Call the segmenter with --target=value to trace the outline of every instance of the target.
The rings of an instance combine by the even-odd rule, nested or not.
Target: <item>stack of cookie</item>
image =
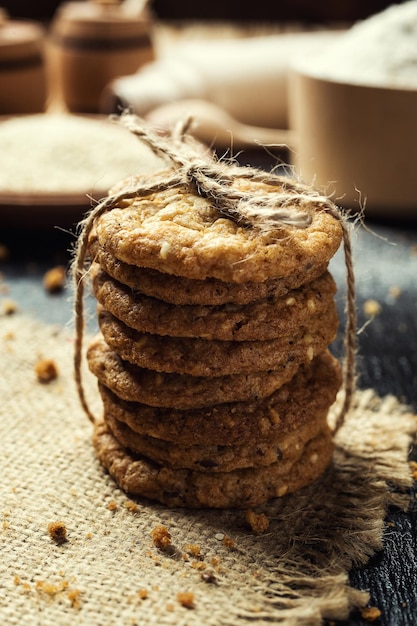
[[[103,420],[95,424],[94,445],[99,459],[123,490],[173,506],[196,507],[250,507],[289,493],[313,482],[330,463],[334,446],[326,417],[341,384],[340,366],[327,349],[337,333],[336,287],[327,265],[341,243],[340,222],[313,202],[308,203],[309,221],[302,229],[283,224],[270,228],[246,228],[185,186],[177,187],[126,200],[96,219],[89,245],[100,332],[88,346],[88,365],[97,379],[103,403]],[[276,186],[237,178],[232,187],[249,195],[276,193]]]

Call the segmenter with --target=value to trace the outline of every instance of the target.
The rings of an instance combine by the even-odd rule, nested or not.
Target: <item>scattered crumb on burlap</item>
[[[409,505],[406,490],[411,481],[407,454],[417,418],[393,397],[378,399],[371,390],[358,392],[356,404],[337,436],[338,445],[332,466],[319,482],[299,493],[255,509],[267,517],[270,525],[264,533],[254,533],[245,519],[245,511],[200,511],[172,510],[139,498],[135,502],[120,490],[96,461],[91,443],[92,426],[80,406],[73,378],[73,349],[71,331],[44,325],[19,314],[0,318],[0,398],[1,483],[0,490],[0,531],[2,538],[0,613],[4,624],[19,625],[24,614],[26,626],[68,626],[74,623],[108,626],[116,624],[215,626],[284,624],[288,626],[318,626],[325,619],[345,619],[352,608],[366,605],[368,594],[349,587],[348,571],[354,565],[363,563],[382,546],[385,511],[391,503],[405,508]],[[33,367],[40,355],[55,361],[61,375],[48,385],[39,384]],[[171,537],[169,549],[159,550],[153,543],[152,532],[159,524],[167,528]],[[66,542],[51,542],[48,525],[59,519],[66,527]],[[100,411],[95,379],[85,371],[85,382],[93,410]],[[193,597],[191,606],[178,601],[180,597]],[[188,546],[199,546],[191,553]]]

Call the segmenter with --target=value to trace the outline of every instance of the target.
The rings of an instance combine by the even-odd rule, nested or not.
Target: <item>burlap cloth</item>
[[[92,426],[81,409],[73,380],[73,346],[71,329],[56,328],[19,315],[0,318],[0,377],[1,505],[0,614],[4,624],[55,626],[68,624],[133,625],[226,625],[283,623],[290,625],[318,625],[325,619],[345,618],[353,607],[363,606],[368,600],[367,594],[349,587],[348,570],[355,564],[363,563],[383,545],[384,514],[390,504],[408,507],[407,489],[411,481],[407,457],[411,437],[416,428],[416,417],[392,397],[380,399],[370,390],[358,392],[356,404],[338,435],[333,465],[319,482],[295,495],[272,502],[261,509],[271,522],[268,531],[256,535],[245,521],[244,511],[195,511],[171,510],[146,500],[133,501],[118,489],[96,460],[91,443]],[[58,367],[58,378],[49,384],[38,383],[34,368],[39,357],[52,358]],[[151,531],[159,524],[164,524],[172,536],[172,548],[163,552],[152,543]],[[48,534],[48,523],[62,520],[67,530],[67,540],[59,545]],[[94,410],[101,410],[92,376],[85,381]],[[194,594],[192,608],[183,607],[176,594],[186,592]]]

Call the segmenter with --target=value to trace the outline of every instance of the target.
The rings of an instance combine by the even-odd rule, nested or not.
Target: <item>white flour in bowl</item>
[[[355,24],[328,47],[302,65],[302,67],[325,79],[384,87],[417,88],[417,0],[412,0],[396,5],[392,5],[383,11]]]

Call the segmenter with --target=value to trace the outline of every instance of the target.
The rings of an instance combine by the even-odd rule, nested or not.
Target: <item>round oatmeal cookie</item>
[[[253,396],[252,401],[227,403],[191,410],[181,410],[152,407],[142,403],[122,400],[103,384],[98,384],[105,414],[125,424],[135,433],[173,442],[182,446],[198,446],[210,444],[215,446],[232,445],[246,445],[256,442],[284,439],[293,431],[304,431],[306,437],[313,435],[317,423],[322,423],[335,399],[341,384],[341,371],[339,363],[327,350],[314,359],[311,363],[302,365],[292,379],[269,396],[261,400]]]
[[[324,472],[331,462],[334,448],[331,432],[327,428],[305,444],[297,458],[258,468],[248,468],[226,472],[213,473],[173,468],[155,463],[143,456],[135,454],[120,444],[110,431],[104,422],[100,421],[94,425],[93,444],[98,459],[122,490],[131,495],[139,496],[158,501],[170,507],[201,508],[246,508],[259,505],[273,498],[284,496],[312,483]]]
[[[222,341],[188,338],[164,337],[147,333],[141,333],[129,327],[99,305],[98,320],[100,329],[107,344],[118,353],[121,358],[141,367],[163,372],[185,374],[193,376],[219,376],[237,374],[270,369],[277,370],[284,364],[293,361],[300,363],[307,362],[327,348],[336,336],[338,325],[338,315],[334,301],[321,316],[312,318],[306,326],[274,340],[260,341]]]
[[[216,445],[207,443],[202,445],[181,445],[176,442],[171,442],[136,433],[125,423],[116,419],[109,413],[104,412],[104,419],[110,431],[121,444],[133,452],[144,456],[160,464],[172,467],[208,472],[227,472],[250,467],[257,467],[268,466],[273,463],[286,462],[298,456],[306,441],[311,439],[327,426],[325,415],[305,423],[302,428],[294,430],[276,439],[258,442],[256,438],[244,445]]]
[[[327,272],[312,282],[288,293],[282,298],[271,298],[246,305],[227,304],[218,306],[204,305],[174,305],[149,297],[114,280],[96,264],[93,269],[93,288],[95,296],[100,304],[128,326],[141,332],[174,337],[203,338],[209,340],[234,341],[264,341],[293,333],[316,317],[321,315],[328,309],[336,291],[336,286],[331,274]]]
[[[312,199],[302,211],[308,211],[311,221],[307,226],[299,227],[278,223],[270,228],[262,228],[262,217],[259,221],[260,227],[249,227],[223,213],[204,198],[193,194],[185,187],[174,187],[147,196],[121,200],[119,206],[99,216],[94,223],[99,245],[111,255],[125,263],[197,280],[212,278],[234,283],[259,282],[302,274],[309,268],[328,263],[340,246],[342,231],[339,221]],[[285,185],[271,185],[236,177],[229,188],[246,194],[246,199],[279,193]],[[294,196],[293,210],[297,210],[297,197]]]
[[[120,282],[147,295],[172,304],[181,305],[218,305],[230,303],[244,305],[259,300],[270,298],[279,298],[285,296],[288,292],[312,281],[324,274],[328,264],[305,266],[302,271],[297,270],[293,275],[282,278],[267,280],[263,282],[248,282],[239,284],[226,282],[213,278],[202,280],[186,278],[124,263],[110,254],[99,245],[96,237],[90,237],[89,250],[91,259],[102,267],[111,277]]]
[[[199,408],[227,402],[243,401],[255,398],[259,399],[268,396],[292,378],[300,366],[296,360],[283,363],[277,370],[253,371],[242,374],[217,377],[198,377],[182,374],[158,372],[140,367],[123,360],[119,355],[106,344],[100,334],[90,342],[87,351],[87,359],[90,370],[102,384],[109,388],[121,399],[137,402],[156,407],[167,407],[179,409]]]

